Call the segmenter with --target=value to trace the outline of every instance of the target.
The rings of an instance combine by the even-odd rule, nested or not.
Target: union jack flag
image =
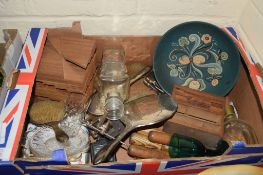
[[[46,29],[36,28],[32,28],[29,32],[23,47],[20,57],[18,61],[17,67],[20,71],[17,83],[15,88],[7,91],[7,93],[3,107],[0,111],[0,160],[13,160],[16,152],[23,126],[26,114],[29,101],[31,94],[35,76],[46,37],[47,31]]]
[[[244,163],[263,167],[262,166],[263,162],[263,155],[247,156],[225,156],[224,158],[220,157],[215,157],[211,158],[207,157],[202,159],[198,158],[179,159],[175,160],[163,161],[156,161],[151,160],[134,163],[129,163],[117,164],[101,166],[89,166],[85,165],[69,166],[62,166],[34,167],[32,168],[28,166],[24,173],[33,174],[38,174],[40,171],[42,174],[57,175],[62,175],[81,174],[79,175],[85,174],[100,175],[104,174],[119,175],[126,175],[130,174],[135,175],[144,175],[148,174],[153,175],[167,175],[196,174],[205,170],[212,167],[218,166],[238,164],[244,164]]]
[[[256,62],[251,51],[247,48],[245,46],[241,39],[238,35],[236,31],[233,27],[228,27],[224,28],[224,31],[229,34],[229,35],[235,42],[239,49],[240,53],[241,53],[243,58],[250,73],[250,76],[253,82],[258,94],[260,98],[261,104],[263,104],[263,77],[261,77],[260,72],[256,67],[255,64]]]

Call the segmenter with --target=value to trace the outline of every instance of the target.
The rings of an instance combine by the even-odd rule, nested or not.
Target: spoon
[[[125,127],[121,134],[112,142],[104,147],[95,155],[93,163],[94,165],[107,161],[111,154],[116,148],[123,138],[131,131],[139,127],[147,126],[151,125],[156,124],[165,120],[172,116],[172,114],[177,110],[177,105],[175,101],[173,101],[171,97],[165,94],[160,94],[158,95],[154,94],[150,95],[136,99],[125,104],[125,114],[120,120],[124,123]]]

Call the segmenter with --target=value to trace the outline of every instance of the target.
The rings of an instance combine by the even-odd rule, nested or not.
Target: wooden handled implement
[[[130,145],[128,150],[128,154],[133,157],[136,157],[146,159],[152,158],[161,159],[166,159],[170,158],[168,151],[162,151],[157,149],[153,149],[142,146],[136,145]]]

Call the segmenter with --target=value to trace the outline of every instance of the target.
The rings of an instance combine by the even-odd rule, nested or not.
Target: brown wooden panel
[[[259,143],[263,144],[263,111],[260,103],[259,98],[255,90],[252,82],[249,76],[248,71],[245,67],[244,62],[241,68],[241,69],[239,78],[235,86],[228,96],[230,97],[230,100],[233,100],[235,106],[236,106],[239,117],[241,119],[247,122],[255,131],[259,141]]]

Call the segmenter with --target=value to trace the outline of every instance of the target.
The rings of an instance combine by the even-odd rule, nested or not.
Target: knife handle
[[[148,137],[148,139],[152,142],[161,144],[165,145],[169,145],[170,141],[172,137],[172,135],[164,132],[150,131]]]
[[[129,141],[131,145],[132,144],[135,145],[142,146],[153,149],[157,149],[159,150],[163,149],[164,145],[158,144],[159,143],[154,143],[148,140],[148,135],[144,135],[140,133],[133,133],[130,137]]]

